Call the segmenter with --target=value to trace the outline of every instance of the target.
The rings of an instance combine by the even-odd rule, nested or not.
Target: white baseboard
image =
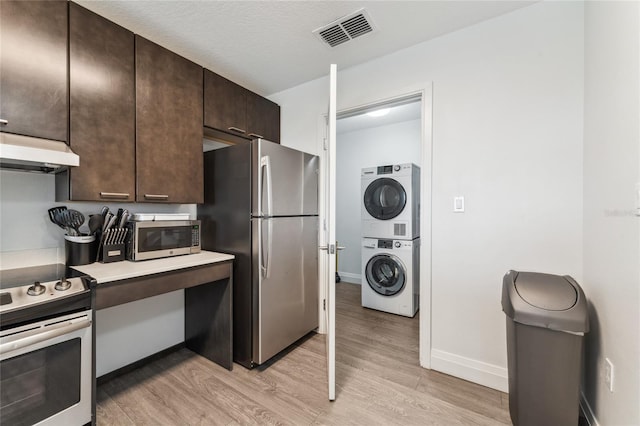
[[[590,426],[600,426],[600,425],[596,418],[590,405],[583,392],[580,392],[580,410]]]
[[[338,273],[341,278],[341,280],[347,282],[357,284],[361,284],[362,280],[360,274],[356,274],[345,272],[338,271]]]
[[[508,373],[506,368],[501,367],[443,351],[432,349],[431,354],[431,368],[435,370],[479,384],[485,386],[504,392],[508,392]]]

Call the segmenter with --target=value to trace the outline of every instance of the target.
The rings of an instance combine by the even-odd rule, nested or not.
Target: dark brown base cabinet
[[[1,0],[0,5],[0,131],[67,142],[68,133],[67,37],[67,1],[11,1]]]
[[[133,202],[135,198],[136,172],[135,167],[135,99],[134,34],[127,30],[74,3],[69,3],[70,107],[70,146],[80,157],[80,166],[56,175],[56,199],[80,201],[118,201]]]
[[[203,157],[202,152],[203,130],[203,90],[202,67],[148,40],[136,35],[136,155],[137,187],[136,200],[140,202],[197,203],[203,202]]]

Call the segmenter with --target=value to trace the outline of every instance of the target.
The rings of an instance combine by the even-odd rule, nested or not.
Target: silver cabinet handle
[[[228,127],[228,130],[235,132],[242,133],[246,133],[246,130],[241,129],[236,127]]]
[[[154,200],[168,200],[169,196],[170,195],[158,194],[146,194],[143,196],[147,199]]]
[[[0,125],[6,125],[8,124],[8,120],[4,119],[0,119]]]
[[[254,133],[250,133],[247,135],[255,138],[264,139],[264,136]]]
[[[0,344],[0,354],[6,354],[48,340],[91,326],[91,320],[86,319],[78,322],[67,322],[60,325],[50,326],[43,332],[5,343]]]
[[[128,199],[130,195],[129,193],[125,193],[105,192],[100,192],[100,196],[101,198],[114,199]]]

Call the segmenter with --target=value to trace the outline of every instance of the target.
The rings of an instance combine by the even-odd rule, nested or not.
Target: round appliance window
[[[380,254],[371,258],[367,263],[365,271],[366,279],[370,287],[379,294],[386,296],[391,296],[396,294],[402,290],[405,284],[406,278],[406,271],[404,266],[398,258],[392,255]]]
[[[372,182],[365,191],[364,196],[364,205],[368,213],[375,218],[381,220],[388,220],[396,217],[402,212],[406,204],[407,198],[406,193],[402,185],[396,180],[389,178],[379,178]]]

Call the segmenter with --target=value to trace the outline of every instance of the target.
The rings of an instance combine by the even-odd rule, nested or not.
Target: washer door
[[[406,204],[407,196],[404,187],[397,181],[390,178],[379,178],[372,182],[367,188],[364,194],[364,205],[368,213],[375,218],[381,220],[388,220],[396,217],[402,212]]]
[[[386,296],[391,296],[397,294],[404,288],[406,280],[406,270],[400,259],[395,256],[387,254],[379,254],[371,258],[368,262],[365,269],[366,280],[371,288],[379,294]]]

